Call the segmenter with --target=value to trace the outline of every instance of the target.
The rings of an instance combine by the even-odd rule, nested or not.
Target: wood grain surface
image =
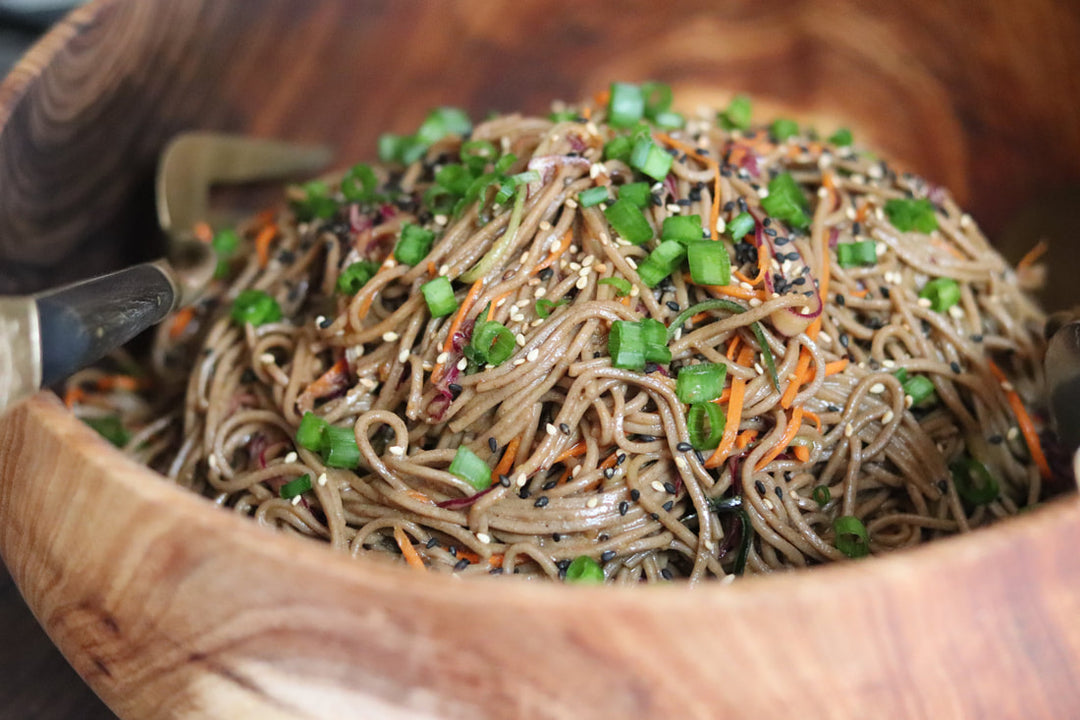
[[[886,559],[719,587],[634,590],[571,588],[496,581],[465,583],[337,557],[321,546],[265,532],[178,490],[118,455],[49,396],[40,396],[0,421],[0,553],[31,608],[81,676],[125,719],[185,718],[668,717],[944,718],[991,717],[1080,717],[1080,506],[1074,498],[985,532]],[[991,232],[1049,189],[1080,183],[1080,7],[1051,0],[867,4],[848,0],[776,0],[664,3],[487,2],[231,0],[94,0],[49,34],[0,86],[0,292],[33,289],[151,256],[158,250],[150,182],[159,149],[178,130],[197,127],[335,144],[343,161],[370,156],[379,130],[410,131],[433,104],[458,104],[480,115],[491,109],[545,111],[551,98],[589,95],[613,78],[667,80],[689,104],[748,90],[762,106],[786,106],[826,127],[850,122],[858,135],[955,192]],[[1063,238],[1051,272],[1076,274],[1075,238]]]

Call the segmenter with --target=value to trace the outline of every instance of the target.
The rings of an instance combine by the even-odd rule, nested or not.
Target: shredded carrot
[[[567,465],[557,481],[557,484],[563,484],[567,482],[571,475],[573,471],[573,466]]]
[[[706,468],[717,467],[725,461],[733,447],[741,420],[746,383],[744,379],[737,377],[732,380],[725,428],[718,446],[711,457],[705,463]],[[747,346],[741,350],[737,361],[739,365],[749,365],[753,359],[754,352],[751,347]]]
[[[428,261],[427,265],[427,269],[429,278],[434,279],[437,274],[437,269],[433,261]]]
[[[1004,392],[1028,447],[1032,458],[1044,480],[1053,476],[1045,456],[1034,424],[1019,395],[1012,387],[1004,373],[993,361],[988,360],[988,365],[991,371],[1000,384]]]
[[[181,337],[193,319],[195,314],[194,308],[189,306],[181,309],[174,315],[169,327],[169,338],[174,340]]]
[[[794,373],[794,377],[789,383],[781,397],[781,406],[786,409],[790,408],[801,385],[806,381],[811,360],[810,354],[805,348],[801,348],[800,355]]]
[[[559,245],[541,262],[533,269],[531,274],[537,274],[551,265],[568,249],[572,241],[573,235],[572,228],[567,230],[561,239]]]
[[[359,316],[361,319],[365,318],[371,307],[375,298],[378,293],[375,291],[371,291],[367,295],[361,303],[359,310]],[[382,273],[393,267],[393,265],[381,264],[372,279],[376,278]]]
[[[808,462],[810,457],[810,452],[808,447],[800,445],[793,446],[793,453],[798,461],[804,463]]]
[[[824,369],[826,377],[842,372],[848,365],[850,361],[846,358],[832,362],[826,364]]]
[[[603,89],[594,94],[594,104],[600,107],[604,107],[609,103],[610,97],[610,89]]]
[[[606,469],[610,467],[613,467],[617,464],[619,452],[617,450],[607,457],[600,465],[600,469]]]
[[[510,470],[513,464],[521,440],[520,436],[514,438],[509,442],[505,451],[502,457],[494,470],[495,477],[507,474]]]
[[[115,389],[130,391],[134,391],[138,389],[140,384],[136,378],[129,375],[107,375],[99,379],[96,384],[98,389],[102,391],[107,391]]]
[[[404,530],[400,527],[394,527],[394,538],[401,551],[404,558],[409,566],[418,570],[426,570],[426,566],[407,536]]]
[[[630,307],[631,303],[631,297],[628,295],[622,297],[620,302],[626,307]]]
[[[480,291],[483,286],[483,279],[478,279],[472,285],[451,323],[446,339],[444,343],[443,352],[449,353],[451,350],[454,336],[460,328],[468,312],[478,296]],[[432,381],[437,382],[441,378],[443,370],[443,364],[437,362],[433,369],[432,376]]]
[[[822,430],[823,425],[819,415],[808,410],[804,409],[803,413],[804,417],[810,419],[815,423],[817,431],[820,433]]]
[[[489,566],[497,568],[503,567],[504,559],[504,553],[495,553],[488,558],[488,562]]]
[[[738,166],[743,160],[748,152],[748,148],[741,144],[735,144],[729,153],[727,159],[727,163],[733,166]]]
[[[749,429],[739,434],[736,438],[735,445],[736,449],[743,449],[749,445],[756,438],[759,433],[759,430]]]
[[[758,463],[755,469],[760,470],[782,453],[786,451],[801,426],[803,411],[802,407],[796,407],[793,411],[790,419],[782,437]]]
[[[712,401],[717,404],[724,404],[728,402],[730,398],[731,393],[731,389],[729,385],[729,387],[725,387],[720,396],[716,400]]]
[[[193,228],[193,233],[196,239],[204,243],[208,243],[212,242],[214,234],[210,225],[204,221],[198,221]]]
[[[473,551],[457,548],[456,550],[455,557],[459,559],[465,559],[474,564],[478,564],[481,559],[479,555]]]
[[[864,221],[868,212],[869,208],[869,203],[865,201],[859,203],[856,212],[856,220],[860,222]]]
[[[1042,255],[1048,250],[1048,244],[1045,239],[1040,239],[1038,243],[1029,251],[1023,257],[1018,263],[1016,267],[1018,271],[1030,266],[1037,262]]]
[[[720,206],[720,189],[721,183],[720,166],[717,160],[700,154],[697,149],[690,145],[676,140],[663,133],[658,133],[657,136],[659,140],[683,152],[688,156],[692,157],[714,172],[714,184],[712,202],[710,213],[709,229],[711,240],[719,240],[717,225],[719,220]]]
[[[861,288],[863,289],[852,291],[850,295],[860,299],[865,297],[869,292],[869,288]]]
[[[708,318],[710,316],[706,310],[702,312],[698,313],[691,318],[691,322],[695,324],[695,325]]]
[[[348,380],[348,366],[345,358],[340,358],[326,372],[305,388],[301,395],[317,399],[333,393],[341,389],[341,385]]]
[[[418,502],[430,504],[432,503],[432,499],[425,494],[417,490],[411,489],[406,491],[406,495],[414,500]]]
[[[72,385],[67,388],[64,395],[63,402],[68,408],[72,408],[75,404],[80,402],[85,399],[86,393],[81,388],[76,385]]]
[[[737,285],[729,285],[725,286],[701,286],[706,290],[715,296],[720,295],[733,297],[741,299],[750,300],[755,298],[764,300],[764,291],[759,291],[749,290]]]
[[[552,464],[557,464],[581,455],[587,451],[587,446],[584,440],[579,441],[555,458]]]
[[[771,258],[767,249],[764,245],[758,249],[757,275],[753,278],[748,278],[739,271],[734,271],[733,274],[740,282],[744,282],[752,286],[760,285],[767,276],[770,259]]]
[[[733,361],[737,350],[742,340],[740,335],[736,333],[733,338],[727,349],[726,358]]]
[[[272,240],[276,237],[278,230],[276,224],[268,224],[260,230],[255,239],[254,243],[257,256],[260,267],[265,268],[269,261],[269,251]]]

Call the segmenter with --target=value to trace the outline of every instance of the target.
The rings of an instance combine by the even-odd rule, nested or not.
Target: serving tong
[[[332,152],[324,146],[304,145],[209,132],[190,132],[176,136],[160,155],[155,190],[159,225],[168,238],[168,257],[33,295],[0,298],[0,412],[44,386],[52,385],[94,362],[168,316],[174,310],[196,301],[213,276],[218,259],[211,245],[196,239],[193,230],[198,221],[209,221],[214,226],[225,226],[235,220],[228,211],[211,213],[210,196],[212,186],[273,180],[312,174],[326,167]]]

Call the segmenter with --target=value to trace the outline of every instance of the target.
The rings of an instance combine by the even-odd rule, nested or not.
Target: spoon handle
[[[33,392],[40,386],[53,384],[97,360],[163,319],[177,304],[179,293],[172,274],[163,262],[139,265],[28,297],[0,298],[0,411]]]

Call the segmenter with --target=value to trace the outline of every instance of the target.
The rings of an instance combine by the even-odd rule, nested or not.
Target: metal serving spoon
[[[179,135],[163,150],[156,179],[156,198],[159,224],[169,238],[169,257],[30,296],[0,297],[0,412],[44,386],[52,385],[100,358],[163,319],[174,310],[196,300],[213,275],[218,261],[211,245],[195,240],[192,231],[196,222],[209,219],[209,194],[213,185],[278,179],[313,173],[325,167],[332,157],[329,148],[255,139],[241,136],[196,132]]]

